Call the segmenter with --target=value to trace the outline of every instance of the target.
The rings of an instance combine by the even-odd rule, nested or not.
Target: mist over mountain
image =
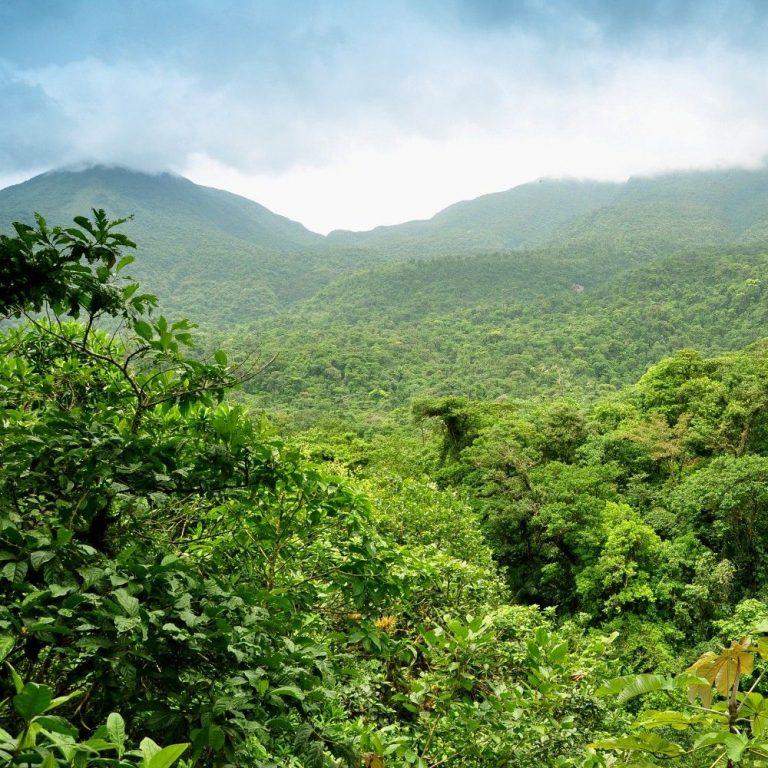
[[[544,179],[449,206],[428,220],[378,228],[367,232],[334,231],[328,235],[328,242],[391,251],[413,250],[415,255],[476,252],[589,242],[607,244],[618,235],[635,240],[639,246],[688,239],[700,242],[723,242],[760,237],[760,229],[768,214],[768,170],[729,169],[725,170],[678,172],[658,176],[634,177],[623,183]]]
[[[76,215],[101,206],[113,217],[134,217],[124,227],[140,246],[132,272],[161,298],[166,311],[186,315],[210,329],[222,329],[281,313],[308,300],[307,310],[363,322],[382,307],[389,318],[400,316],[409,306],[422,315],[477,303],[512,302],[538,298],[577,286],[589,289],[662,258],[702,249],[761,244],[768,236],[768,169],[697,171],[633,178],[623,184],[546,179],[454,204],[425,221],[414,221],[364,232],[337,231],[323,237],[251,200],[220,190],[202,187],[174,174],[145,174],[121,168],[99,166],[78,171],[54,171],[0,191],[0,225],[6,230],[13,220],[29,221],[36,210],[52,224],[66,224]],[[429,260],[425,268],[409,265],[412,261]],[[360,285],[380,286],[370,291]]]
[[[690,230],[692,236],[708,240],[729,241],[758,236],[768,205],[768,170],[735,169],[681,172],[645,177],[633,177],[624,183],[597,182],[566,179],[543,179],[450,205],[430,218],[358,232],[334,230],[325,238],[245,197],[199,185],[171,173],[148,174],[120,167],[95,166],[81,170],[52,171],[0,191],[0,224],[29,219],[30,210],[46,209],[51,220],[81,213],[84,207],[103,207],[114,216],[136,216],[133,225],[149,231],[159,229],[166,220],[194,221],[197,226],[265,248],[286,253],[324,245],[337,251],[351,248],[385,252],[389,258],[411,249],[410,257],[515,249],[569,242],[624,216],[635,216],[634,231],[639,237],[659,236],[658,225],[667,219]]]

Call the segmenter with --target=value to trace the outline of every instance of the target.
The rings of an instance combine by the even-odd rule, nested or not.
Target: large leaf
[[[207,747],[215,751],[222,749],[225,743],[225,732],[218,726],[209,724],[203,728],[192,731],[193,747],[197,750]]]
[[[679,745],[652,733],[645,733],[637,736],[625,736],[613,739],[609,739],[591,743],[589,746],[595,749],[622,751],[637,751],[672,757],[681,757],[686,751]]]
[[[642,729],[649,728],[671,727],[676,730],[686,730],[692,723],[696,722],[697,716],[673,710],[663,711],[648,710],[642,713],[635,722],[633,727]]]
[[[709,731],[702,734],[695,739],[693,746],[694,751],[714,745],[720,745],[724,744],[729,734],[728,730],[719,730],[717,731]]]
[[[78,689],[62,696],[53,698],[50,704],[45,711],[49,711],[64,704],[77,697],[83,695],[83,689]]]
[[[144,737],[140,743],[139,747],[143,757],[142,766],[148,766],[154,756],[160,752],[161,750],[160,746],[156,744],[153,740],[148,737]]]
[[[768,637],[760,637],[755,640],[754,647],[758,655],[763,659],[768,659]]]
[[[12,679],[17,694],[21,694],[24,687],[23,680],[13,667],[8,663],[7,665],[11,674]]]
[[[737,641],[733,641],[730,647],[717,654],[710,652],[703,654],[687,671],[706,679],[724,698],[728,695],[741,674],[750,674],[753,669],[755,652],[750,638],[744,637]],[[700,686],[692,686],[699,696]]]
[[[38,570],[41,566],[55,557],[55,552],[48,550],[41,550],[30,553],[30,561],[34,570]]]
[[[134,324],[134,331],[142,338],[148,341],[152,339],[153,331],[152,326],[148,322],[141,320],[137,320]]]
[[[601,696],[615,695],[619,703],[624,703],[632,698],[652,692],[663,690],[675,690],[675,680],[668,676],[653,674],[641,674],[639,675],[630,675],[614,678],[596,691],[596,695]]]
[[[696,751],[716,745],[722,745],[726,755],[731,761],[738,762],[741,758],[743,753],[748,746],[750,742],[748,737],[742,734],[737,734],[724,731],[713,731],[705,733],[698,737],[694,743],[692,751]]]
[[[138,618],[140,611],[140,604],[138,599],[129,594],[126,590],[121,588],[115,590],[114,595],[120,605],[131,618]]]
[[[14,696],[13,700],[13,704],[16,711],[24,720],[29,721],[36,716],[41,714],[46,711],[51,703],[53,691],[49,686],[28,682],[24,686],[21,692]]]
[[[15,641],[14,637],[10,635],[4,634],[0,636],[0,661],[4,660],[9,654],[13,648]]]
[[[740,761],[743,753],[749,745],[749,739],[746,735],[742,734],[729,733],[727,738],[724,743],[726,753],[729,759],[735,762]]]
[[[117,750],[120,759],[124,752],[126,738],[125,723],[122,717],[117,713],[112,712],[107,718],[106,727],[110,739],[114,744]]]
[[[60,734],[76,739],[78,735],[78,729],[70,723],[65,718],[49,715],[42,715],[35,718],[34,722],[48,732]]]
[[[188,748],[188,744],[174,744],[166,747],[162,749],[153,756],[148,763],[143,763],[144,768],[168,768],[174,764]]]
[[[300,700],[304,700],[304,693],[300,689],[295,686],[282,686],[270,690],[270,694],[280,696],[286,696]]]

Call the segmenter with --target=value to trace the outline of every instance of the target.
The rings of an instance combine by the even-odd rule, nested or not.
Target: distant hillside
[[[28,217],[30,208],[68,216],[82,213],[84,208],[103,207],[116,215],[136,214],[137,218],[156,218],[161,210],[164,217],[185,220],[195,220],[198,224],[264,247],[272,247],[280,250],[304,248],[322,241],[322,237],[307,230],[303,225],[273,213],[266,208],[250,200],[221,190],[199,186],[180,176],[167,173],[149,174],[113,167],[94,167],[83,171],[56,171],[43,174],[27,182],[0,191],[3,219],[10,215]]]
[[[0,228],[6,229],[12,220],[29,220],[36,210],[54,224],[64,224],[93,207],[104,207],[113,216],[135,216],[125,227],[141,247],[132,272],[160,297],[166,312],[187,316],[211,329],[237,326],[296,307],[300,317],[323,315],[355,323],[377,312],[383,327],[406,315],[421,316],[477,305],[490,306],[532,302],[575,290],[592,291],[631,270],[683,252],[768,243],[768,169],[677,173],[630,180],[623,184],[548,179],[452,205],[430,219],[358,233],[336,231],[324,238],[250,200],[167,174],[150,175],[117,168],[96,167],[86,171],[54,171],[0,191]],[[359,291],[360,280],[370,280],[376,289]],[[354,273],[376,267],[358,279]]]
[[[124,228],[139,244],[137,262],[130,268],[146,287],[160,295],[165,311],[184,314],[212,325],[230,324],[271,313],[313,292],[339,271],[316,247],[324,238],[250,200],[223,191],[198,186],[183,178],[168,174],[150,175],[117,168],[99,167],[77,172],[51,172],[0,191],[0,228],[6,230],[13,220],[30,221],[33,212],[39,212],[52,224],[68,224],[74,215],[88,213],[91,208],[105,208],[112,217],[135,216]]]
[[[337,279],[312,299],[283,314],[251,325],[246,331],[222,334],[216,341],[244,353],[281,354],[272,366],[248,386],[257,404],[273,413],[282,411],[305,427],[332,416],[363,426],[420,396],[458,394],[480,399],[573,395],[590,398],[635,379],[654,361],[678,349],[692,346],[711,354],[737,349],[766,335],[768,324],[768,248],[738,246],[681,252],[618,273],[612,278],[590,287],[561,281],[532,280],[528,288],[515,288],[517,254],[461,259],[452,258],[375,268]],[[555,265],[556,252],[520,253],[526,271],[533,276],[535,263]]]
[[[414,257],[499,251],[526,247],[549,240],[559,226],[579,216],[609,204],[618,194],[621,185],[593,182],[543,180],[516,187],[507,191],[485,195],[473,200],[456,203],[441,211],[429,220],[408,222],[400,225],[380,227],[368,232],[333,231],[328,236],[328,243],[337,246],[355,246],[400,253],[408,252]]]
[[[592,250],[596,262],[613,262],[617,256],[629,263],[639,263],[677,248],[738,242],[754,242],[764,239],[768,228],[768,170],[734,170],[681,172],[651,177],[639,177],[620,184],[545,179],[450,206],[432,218],[358,233],[338,231],[329,234],[328,244],[376,250],[400,258],[419,258],[450,255],[469,255],[522,248],[559,247],[565,252]]]

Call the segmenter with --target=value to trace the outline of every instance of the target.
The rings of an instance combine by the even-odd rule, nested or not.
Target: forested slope
[[[432,261],[376,269],[342,278],[295,311],[252,326],[245,332],[219,335],[232,349],[269,356],[279,351],[279,358],[249,386],[260,406],[291,411],[305,425],[330,414],[354,420],[369,410],[382,411],[407,404],[414,396],[455,393],[478,398],[523,397],[571,394],[588,397],[630,381],[661,356],[686,346],[712,353],[736,349],[764,335],[768,319],[768,252],[757,246],[710,249],[675,255],[618,274],[614,279],[584,287],[574,282],[578,271],[541,272],[544,253]]]
[[[190,323],[172,318],[129,278],[131,241],[102,211],[64,231],[37,224],[0,239],[0,318],[16,321],[0,330],[0,659],[9,663],[0,684],[0,760],[14,765],[218,768],[229,765],[298,768],[481,768],[559,768],[760,766],[764,763],[768,660],[768,343],[764,339],[768,250],[758,243],[647,251],[637,263],[625,241],[617,259],[594,260],[591,248],[556,248],[376,266],[343,276],[288,313],[219,331],[228,352],[196,347]],[[280,350],[276,362],[254,377],[230,360]],[[277,438],[274,419],[322,428]],[[258,418],[237,399],[269,411]]]
[[[133,273],[153,287],[169,309],[193,316],[213,327],[267,314],[315,291],[317,286],[339,271],[329,260],[311,258],[312,247],[323,239],[297,223],[274,214],[252,201],[218,190],[198,186],[180,177],[167,174],[150,175],[117,168],[100,167],[78,172],[52,172],[0,192],[0,224],[5,232],[13,220],[29,222],[34,211],[43,212],[51,224],[68,225],[74,215],[103,207],[111,217],[135,217],[124,228],[140,245],[139,257]],[[196,312],[195,307],[204,307],[204,312]]]
[[[530,297],[575,283],[588,287],[612,278],[622,269],[692,249],[764,242],[768,229],[768,170],[733,170],[681,173],[634,179],[624,184],[555,180],[542,180],[450,206],[429,220],[381,228],[365,233],[336,232],[324,238],[250,200],[167,174],[150,175],[119,168],[96,167],[82,171],[54,171],[0,191],[0,226],[6,229],[13,220],[30,221],[33,211],[44,212],[51,224],[68,224],[73,215],[98,206],[114,217],[135,216],[125,229],[141,245],[134,273],[154,288],[169,309],[186,314],[212,331],[270,315],[309,298],[338,277],[370,266],[421,260],[483,256],[492,260],[487,285],[500,276],[510,296]],[[392,295],[391,308],[396,311],[402,297]],[[405,271],[402,278],[404,287],[413,274]],[[470,277],[469,291],[477,281]],[[475,268],[485,270],[483,260]]]

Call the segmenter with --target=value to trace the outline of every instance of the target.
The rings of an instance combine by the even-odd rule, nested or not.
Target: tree
[[[25,679],[59,693],[82,687],[84,696],[69,708],[87,728],[96,728],[118,704],[131,723],[158,739],[191,741],[191,761],[212,764],[227,760],[257,765],[287,751],[344,754],[345,744],[325,741],[320,716],[330,693],[331,667],[320,629],[348,610],[376,614],[394,586],[387,548],[378,546],[365,500],[342,482],[308,464],[297,451],[261,433],[241,408],[222,401],[226,389],[238,381],[223,352],[204,362],[184,353],[193,343],[191,323],[155,316],[156,301],[121,273],[130,260],[122,251],[133,246],[99,210],[91,220],[78,216],[75,227],[50,229],[40,216],[36,228],[16,225],[17,237],[0,239],[4,315],[27,321],[0,334],[0,449],[0,644],[9,649],[8,659]],[[304,734],[299,748],[293,742],[298,728]]]
[[[765,583],[768,573],[764,564],[767,552],[765,542],[768,538],[768,457],[748,455],[739,457],[721,456],[714,459],[706,466],[687,477],[671,497],[672,507],[703,542],[720,556],[731,561],[736,569],[736,583],[739,590],[746,591]]]

